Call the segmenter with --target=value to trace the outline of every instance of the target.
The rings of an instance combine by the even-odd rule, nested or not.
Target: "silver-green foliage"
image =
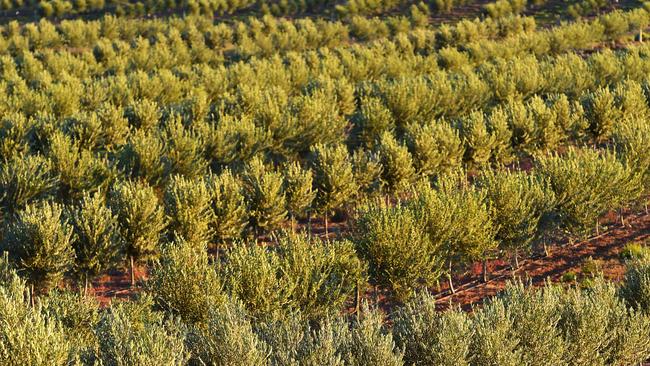
[[[12,158],[2,164],[0,168],[0,204],[3,210],[14,212],[35,200],[44,198],[54,193],[58,183],[52,168],[52,164],[49,160],[38,155],[14,155]]]
[[[54,172],[56,173],[67,196],[73,199],[78,199],[86,192],[91,191],[95,191],[103,187],[107,184],[111,174],[108,163],[95,156],[92,151],[82,148],[78,142],[74,141],[63,133],[57,132],[50,137],[48,155],[52,162]]]
[[[1,243],[2,249],[8,251],[17,268],[24,272],[31,284],[38,288],[50,288],[58,283],[72,266],[75,256],[72,244],[74,239],[74,235],[72,227],[63,216],[63,206],[53,203],[42,203],[27,206],[24,210],[20,211],[16,220],[10,224]]]
[[[623,284],[620,289],[620,296],[631,306],[635,308],[646,312],[650,311],[650,263],[646,260],[640,260],[628,264],[628,267]]]
[[[312,147],[312,157],[311,162],[314,175],[314,183],[317,190],[316,202],[316,207],[326,215],[348,203],[357,193],[357,185],[354,178],[353,167],[349,154],[345,147],[341,145],[329,146],[319,144]]]
[[[7,280],[0,284],[0,330],[0,363],[7,365],[16,365],[35,366],[58,365],[62,366],[67,365],[72,361],[72,343],[59,322],[51,318],[47,311],[42,306],[30,307],[25,302],[26,283],[14,273],[7,275]]]
[[[317,192],[313,187],[313,175],[311,171],[302,168],[298,163],[294,162],[287,165],[284,174],[284,179],[285,185],[284,190],[286,194],[287,206],[287,210],[290,214],[292,218],[301,217],[305,215],[312,207],[312,203],[316,196]]]
[[[499,241],[500,249],[510,251],[522,250],[526,251],[530,249],[530,245],[543,234],[543,229],[540,224],[542,217],[553,209],[554,195],[545,182],[537,177],[521,172],[499,171],[486,171],[478,178],[478,186],[485,190],[487,199],[497,230],[495,238]]]
[[[95,348],[97,344],[97,340],[94,333],[94,329],[100,318],[98,302],[94,297],[85,295],[67,290],[57,290],[50,291],[50,293],[41,299],[44,312],[46,312],[50,321],[59,323],[66,336],[71,342],[71,347],[78,356],[87,357]]]
[[[74,270],[87,280],[91,277],[96,276],[117,264],[124,249],[124,240],[120,234],[117,216],[113,213],[107,205],[105,197],[101,191],[93,194],[85,194],[80,206],[72,208],[68,214],[75,235],[72,245],[75,251],[75,263]]]
[[[266,248],[240,245],[228,252],[228,260],[221,265],[219,271],[226,290],[235,297],[241,300],[251,315],[263,318],[273,318],[282,311],[299,309],[309,318],[318,318],[338,311],[354,291],[358,284],[362,285],[364,268],[357,256],[351,243],[347,241],[335,241],[328,243],[299,234],[288,235],[281,238],[276,248]]]
[[[259,158],[255,158],[247,165],[244,177],[244,190],[246,199],[249,206],[249,217],[251,226],[257,230],[270,231],[277,229],[286,217],[286,195],[283,189],[283,177],[281,173],[272,169],[265,167],[263,161]]]
[[[134,366],[185,365],[189,357],[189,353],[184,343],[185,329],[177,322],[163,320],[161,314],[156,313],[151,310],[152,302],[148,297],[140,300],[113,305],[108,311],[104,312],[95,330],[97,338],[101,340],[95,356],[96,360],[106,366]]]
[[[166,214],[170,219],[169,230],[191,242],[200,242],[210,240],[212,236],[210,224],[213,220],[213,213],[211,207],[211,197],[210,192],[206,184],[203,180],[194,180],[185,178],[181,176],[175,176],[170,179],[164,194],[164,202]]]
[[[497,248],[498,243],[495,239],[496,227],[487,204],[485,192],[467,183],[463,172],[453,172],[439,178],[435,189],[427,185],[420,187],[417,200],[412,203],[417,206],[430,239],[440,248],[442,257],[449,262],[463,262],[482,259],[490,255],[493,250]]]
[[[211,309],[223,302],[222,286],[215,267],[208,262],[207,247],[203,242],[190,242],[183,239],[178,239],[175,243],[169,245],[164,248],[159,262],[152,269],[150,278],[146,285],[148,291],[158,307],[168,313],[180,316],[183,321],[189,324],[206,321]]]
[[[205,315],[206,319],[204,323],[193,325],[188,336],[189,349],[193,352],[191,362],[198,365],[233,366],[266,365],[271,350],[254,331],[251,319],[240,304],[227,303],[221,306],[208,309]]]
[[[110,205],[118,219],[120,232],[126,242],[125,254],[139,260],[146,260],[157,255],[162,234],[166,226],[166,220],[163,208],[160,204],[153,188],[144,183],[126,181],[120,183],[114,187],[110,194]]]
[[[413,164],[413,160],[406,146],[399,143],[390,132],[384,132],[381,136],[377,147],[380,160],[383,168],[381,175],[382,183],[387,192],[397,194],[407,189],[415,178],[415,170]]]
[[[565,156],[553,155],[543,156],[538,159],[539,169],[539,174],[548,181],[556,197],[556,212],[559,217],[558,227],[574,235],[583,235],[589,232],[591,228],[595,227],[597,219],[608,210],[614,210],[637,198],[641,192],[642,182],[640,174],[636,172],[629,166],[618,161],[612,152],[600,152],[588,149],[578,149],[570,148]]]
[[[209,175],[206,179],[210,194],[212,211],[213,215],[210,224],[211,229],[214,233],[215,239],[220,240],[234,239],[239,238],[247,224],[249,215],[246,204],[244,195],[242,191],[242,184],[229,170],[225,170],[219,175]]]
[[[444,259],[440,254],[440,243],[431,240],[423,220],[416,211],[409,207],[401,205],[394,207],[379,205],[361,213],[359,217],[354,224],[355,231],[354,240],[360,255],[369,264],[369,273],[372,279],[382,285],[388,286],[401,298],[407,298],[411,296],[414,290],[433,285],[440,275]]]
[[[394,317],[393,333],[397,345],[403,350],[405,363],[416,365],[466,366],[470,363],[469,354],[469,348],[472,335],[470,318],[462,311],[455,309],[443,312],[436,309],[436,299],[426,292],[421,294],[398,309]]]

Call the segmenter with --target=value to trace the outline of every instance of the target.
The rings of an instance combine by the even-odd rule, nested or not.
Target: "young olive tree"
[[[499,244],[495,239],[496,229],[486,202],[486,193],[466,183],[465,173],[461,171],[442,176],[438,180],[436,189],[426,186],[421,188],[416,203],[430,239],[440,247],[442,257],[447,261],[448,269],[447,273],[452,293],[454,290],[451,281],[453,264],[480,260],[484,260],[484,279],[486,279],[487,271],[485,260],[491,256]]]
[[[244,193],[249,206],[250,223],[257,233],[264,231],[272,231],[278,228],[285,219],[287,214],[286,207],[286,195],[283,189],[284,182],[282,174],[274,170],[270,170],[266,167],[261,159],[255,158],[248,164],[244,173]]]
[[[641,175],[628,166],[618,161],[613,152],[600,152],[589,149],[577,149],[571,148],[564,156],[554,155],[543,156],[538,159],[539,173],[549,184],[556,197],[555,211],[559,218],[558,227],[572,235],[583,236],[590,232],[594,225],[598,228],[598,218],[608,210],[614,210],[637,198],[642,191],[642,182]]]
[[[163,199],[167,216],[170,218],[169,229],[179,236],[191,242],[201,242],[209,240],[212,235],[210,224],[213,219],[213,213],[211,209],[211,197],[210,192],[206,184],[203,180],[193,180],[185,178],[181,176],[174,176],[170,180],[165,191]]]
[[[378,153],[382,166],[381,180],[389,193],[396,194],[401,192],[408,188],[415,178],[415,172],[411,155],[406,146],[399,144],[390,132],[386,132],[381,135],[378,146]]]
[[[58,180],[52,168],[52,164],[49,160],[38,155],[17,155],[1,165],[0,170],[0,208],[11,214],[19,210],[35,200],[46,197],[54,192],[58,185]]]
[[[311,165],[314,173],[314,183],[317,189],[316,206],[324,215],[326,233],[328,224],[328,216],[335,210],[340,208],[347,203],[356,195],[358,187],[354,178],[354,171],[350,156],[346,148],[342,145],[330,146],[318,144],[312,147]]]
[[[163,207],[160,204],[153,188],[145,183],[125,181],[116,185],[110,194],[110,206],[117,216],[121,235],[125,241],[125,253],[130,262],[131,282],[134,286],[135,280],[134,267],[136,262],[148,260],[157,257],[159,250],[159,243],[163,232],[167,225]]]
[[[84,292],[86,292],[89,280],[116,265],[122,254],[124,247],[124,241],[120,233],[118,219],[107,205],[105,196],[99,191],[94,194],[85,194],[80,206],[74,208],[69,211],[70,222],[74,231],[75,237],[72,244],[76,255],[74,270],[84,279]]]
[[[242,184],[239,179],[232,174],[230,170],[225,170],[219,175],[215,175],[211,174],[206,177],[206,181],[209,191],[211,200],[212,218],[210,226],[215,238],[219,241],[235,239],[240,237],[248,222],[249,214],[244,195]]]
[[[71,267],[74,262],[75,254],[72,245],[74,238],[73,229],[63,216],[63,206],[54,203],[30,204],[23,210],[19,212],[16,221],[9,226],[2,240],[2,249],[8,251],[17,268],[24,273],[32,286],[42,290],[48,290],[57,284]]]
[[[554,206],[554,195],[546,183],[538,177],[519,172],[489,170],[484,172],[478,179],[478,186],[485,191],[488,204],[492,213],[497,231],[495,237],[499,244],[499,249],[513,253],[516,268],[518,266],[518,255],[520,251],[526,253],[530,250],[531,244],[543,234],[540,221],[544,215],[550,213]]]
[[[427,232],[426,227],[418,213],[409,207],[399,205],[395,207],[389,207],[382,204],[362,213],[354,223],[354,232],[353,237],[360,255],[369,265],[369,272],[371,280],[378,284],[389,287],[395,294],[398,299],[406,299],[412,296],[417,289],[425,288],[434,284],[441,274],[445,259],[440,256],[440,243],[431,240]]]
[[[285,185],[284,189],[287,199],[287,210],[291,218],[292,231],[295,230],[295,221],[296,217],[303,217],[312,208],[312,204],[316,196],[317,192],[313,187],[313,175],[311,170],[304,169],[296,162],[287,165],[284,174],[284,179]]]
[[[205,322],[211,309],[219,305],[224,301],[221,284],[214,266],[209,263],[206,244],[201,242],[189,242],[179,237],[176,242],[163,248],[160,260],[152,269],[151,277],[147,284],[147,290],[152,296],[157,307],[167,313],[180,316],[185,323],[191,324]]]

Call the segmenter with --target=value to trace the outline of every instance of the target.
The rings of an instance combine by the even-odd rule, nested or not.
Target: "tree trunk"
[[[599,220],[596,220],[596,234],[598,237],[599,233]]]
[[[325,236],[327,240],[329,240],[328,229],[328,218],[327,214],[324,214],[324,222]]]
[[[626,226],[625,224],[623,210],[621,207],[620,213],[619,211],[621,224],[624,228]]]
[[[130,267],[131,283],[132,288],[135,284],[134,264],[134,258],[131,254],[130,259]]]
[[[448,272],[447,276],[448,278],[448,282],[450,290],[450,291],[453,295],[455,293],[455,289],[453,284],[452,271],[452,263],[453,262],[449,261]]]
[[[550,251],[547,245],[546,241],[544,241],[543,244],[544,255],[547,257],[550,256]]]
[[[482,265],[482,277],[483,283],[487,283],[488,281],[488,263],[487,259],[484,259]]]
[[[360,316],[360,304],[361,298],[359,281],[357,281],[356,286],[355,305],[355,313],[358,319]]]
[[[519,269],[520,266],[518,256],[518,251],[516,250],[515,249],[514,256],[515,269]]]
[[[311,211],[308,215],[308,233],[310,237],[312,234],[312,216]]]
[[[35,307],[35,298],[34,285],[33,282],[30,286],[30,301],[32,308]]]
[[[86,272],[84,280],[84,296],[87,296],[88,294],[88,275]]]

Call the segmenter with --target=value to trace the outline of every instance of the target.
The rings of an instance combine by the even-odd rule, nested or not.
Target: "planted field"
[[[637,365],[650,359],[650,52],[644,40],[650,21],[650,6],[639,2],[557,1],[306,1],[11,1],[0,4],[0,250],[0,365],[522,365]]]

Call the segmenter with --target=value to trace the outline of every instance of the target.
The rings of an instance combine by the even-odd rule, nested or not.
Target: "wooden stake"
[[[358,319],[360,316],[360,305],[361,297],[360,290],[359,281],[357,281],[356,286],[355,306],[355,313]]]
[[[132,288],[135,284],[134,264],[134,258],[131,254],[130,259],[130,267],[131,283]]]
[[[482,278],[484,283],[487,283],[488,281],[488,263],[487,259],[484,259],[483,262],[482,266],[483,265]]]
[[[449,261],[448,274],[447,273],[449,288],[450,286],[450,291],[453,295],[455,293],[455,289],[453,284],[452,273],[452,263],[453,262]]]

